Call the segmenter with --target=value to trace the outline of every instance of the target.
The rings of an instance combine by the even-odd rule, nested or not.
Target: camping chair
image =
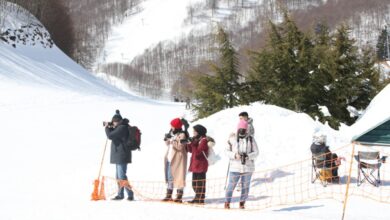
[[[380,177],[380,169],[381,165],[385,162],[387,156],[383,156],[381,159],[379,152],[369,152],[359,151],[357,156],[355,154],[355,158],[358,162],[358,174],[357,185],[360,186],[365,180],[374,186],[378,187],[381,182]]]
[[[326,166],[327,162],[326,157],[327,154],[321,153],[319,154],[313,154],[312,157],[312,169],[311,182],[313,183],[318,179],[319,179],[321,183],[325,188],[328,184],[328,182],[331,182],[332,176],[332,168]]]

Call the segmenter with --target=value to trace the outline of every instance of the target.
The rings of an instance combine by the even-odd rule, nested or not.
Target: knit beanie
[[[183,125],[182,120],[181,122],[180,118],[177,118],[173,119],[170,123],[173,128],[177,129],[181,129]]]
[[[237,126],[237,130],[240,129],[246,129],[247,131],[248,127],[248,122],[244,120],[240,120]]]
[[[207,132],[207,129],[203,126],[199,124],[198,124],[194,126],[193,125],[193,129],[197,132],[199,136],[205,136]]]
[[[118,122],[122,120],[122,117],[119,110],[116,110],[116,112],[114,116],[112,118],[112,122]]]
[[[247,112],[242,112],[238,115],[240,116],[249,117],[249,116]]]

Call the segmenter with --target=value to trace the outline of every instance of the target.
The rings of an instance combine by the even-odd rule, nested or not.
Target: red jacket
[[[200,137],[200,142],[199,139],[194,139],[191,143],[187,145],[187,148],[188,152],[192,153],[190,162],[189,171],[195,173],[203,173],[207,172],[208,168],[208,162],[203,152],[207,155],[208,155],[208,150],[207,139],[204,137]]]

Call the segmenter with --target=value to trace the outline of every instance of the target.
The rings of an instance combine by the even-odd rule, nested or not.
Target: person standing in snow
[[[246,112],[241,112],[239,115],[239,119],[242,120],[243,120],[247,121],[248,125],[248,134],[253,137],[254,137],[255,130],[253,124],[253,119],[248,116],[250,115]]]
[[[240,120],[237,127],[237,132],[230,135],[228,142],[228,145],[225,151],[227,156],[230,160],[229,175],[228,185],[226,189],[225,200],[225,209],[230,209],[230,205],[234,189],[239,181],[241,181],[241,193],[239,206],[240,210],[245,208],[245,203],[248,197],[249,193],[250,184],[252,175],[255,170],[255,164],[254,162],[257,157],[259,153],[257,144],[253,136],[250,135],[249,130],[248,122],[244,120]]]
[[[132,157],[131,150],[126,148],[124,144],[128,137],[129,133],[128,129],[129,123],[129,119],[123,119],[118,109],[115,114],[112,118],[111,123],[106,122],[104,123],[105,129],[106,134],[108,139],[112,141],[111,146],[110,163],[115,164],[116,168],[116,178],[118,182],[118,192],[116,196],[112,200],[120,200],[124,199],[124,190],[125,188],[128,196],[127,200],[131,201],[134,200],[134,194],[128,182],[127,175],[127,164],[131,163]]]
[[[249,118],[249,114],[246,112],[241,112],[239,115],[239,120],[244,120],[248,122],[248,134],[253,137],[254,137],[255,129],[254,131],[253,120],[252,118]],[[237,184],[236,192],[237,191],[241,191],[241,185],[239,181]]]
[[[170,131],[166,134],[164,139],[167,149],[164,160],[164,165],[165,179],[167,184],[167,188],[166,197],[161,201],[172,201],[181,203],[182,201],[183,192],[185,185],[187,162],[187,155],[185,143],[186,139],[188,138],[185,131],[181,130],[183,125],[181,118],[174,118],[170,123],[171,127]],[[176,197],[173,201],[172,196],[174,187],[177,188],[177,192]]]
[[[189,97],[187,96],[185,101],[186,103],[185,109],[190,109],[191,107],[191,101]]]
[[[193,127],[193,137],[191,143],[188,144],[187,147],[188,152],[191,153],[191,157],[190,162],[189,171],[192,172],[192,186],[195,193],[195,198],[188,203],[197,204],[205,204],[206,184],[206,175],[208,168],[208,162],[206,156],[208,156],[208,141],[206,137],[207,129],[203,126],[198,124]]]

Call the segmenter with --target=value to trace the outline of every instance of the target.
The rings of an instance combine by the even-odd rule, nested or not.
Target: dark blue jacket
[[[128,137],[129,133],[128,129],[128,125],[129,121],[127,119],[123,119],[120,123],[116,128],[112,128],[106,127],[105,130],[108,139],[112,140],[111,146],[110,163],[115,164],[124,164],[131,163],[132,159],[131,149],[126,148],[124,144]]]

